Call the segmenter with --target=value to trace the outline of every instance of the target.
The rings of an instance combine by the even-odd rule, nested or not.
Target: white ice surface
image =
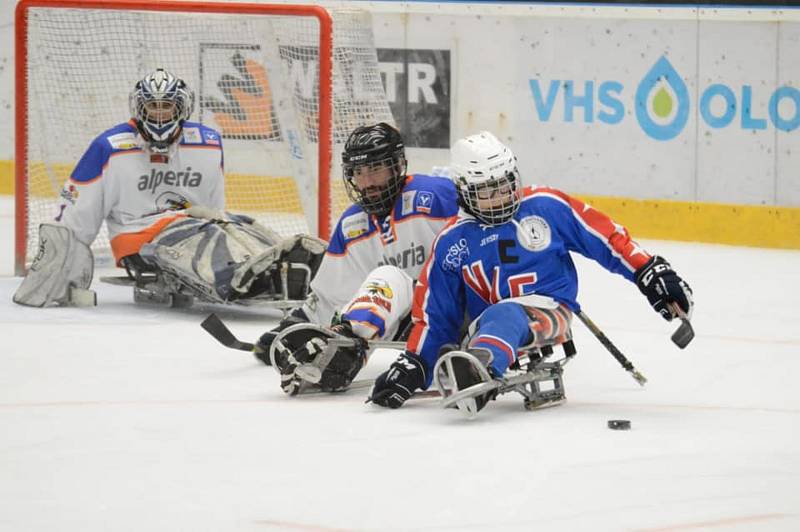
[[[668,340],[676,325],[663,323],[634,286],[579,258],[584,308],[650,381],[641,389],[579,322],[574,328],[579,355],[566,369],[567,404],[547,410],[526,413],[517,395],[502,396],[471,422],[438,407],[435,399],[414,400],[395,412],[364,404],[365,390],[290,399],[279,390],[277,374],[246,353],[223,349],[198,326],[211,307],[182,311],[135,306],[127,288],[95,283],[100,306],[87,309],[31,309],[14,305],[10,298],[20,280],[11,276],[11,202],[3,197],[0,206],[0,342],[0,531],[215,531],[512,530],[569,531],[800,530],[800,309],[797,304],[800,252],[642,241],[649,250],[665,255],[694,288],[697,304],[694,320],[697,338],[682,352]],[[239,337],[252,341],[275,321],[274,313],[215,307]],[[361,376],[376,376],[395,356],[387,351],[375,354]],[[606,421],[615,418],[630,419],[632,431],[607,430]]]

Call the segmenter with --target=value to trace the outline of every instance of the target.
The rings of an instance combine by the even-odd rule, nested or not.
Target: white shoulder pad
[[[93,277],[93,256],[89,247],[76,239],[71,229],[62,224],[40,224],[38,252],[24,280],[13,296],[13,302],[23,305],[37,307],[57,305],[91,306],[96,304],[96,296],[88,289]]]

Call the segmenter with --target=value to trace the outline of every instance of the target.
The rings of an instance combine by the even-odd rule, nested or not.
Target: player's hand
[[[297,308],[284,318],[280,322],[276,327],[262,334],[255,344],[253,352],[256,358],[266,365],[271,365],[270,354],[270,348],[276,337],[279,333],[290,326],[310,321],[301,308]]]
[[[375,382],[370,398],[371,402],[381,406],[395,409],[400,407],[410,398],[414,391],[423,387],[425,382],[424,370],[421,362],[417,357],[407,354],[403,354],[391,365],[389,370],[378,377]]]
[[[676,317],[674,311],[670,308],[672,304],[676,304],[687,316],[691,316],[693,305],[692,291],[688,284],[678,276],[665,259],[659,256],[654,256],[636,272],[635,277],[637,285],[642,293],[646,296],[652,307],[665,319],[669,321]]]

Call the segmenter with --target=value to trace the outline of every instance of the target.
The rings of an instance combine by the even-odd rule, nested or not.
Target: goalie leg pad
[[[155,266],[161,271],[173,276],[201,299],[214,302],[225,302],[230,298],[231,290],[230,283],[235,263],[235,257],[225,232],[221,229],[221,224],[193,218],[186,218],[170,224],[150,243],[143,246],[140,251],[141,257]]]
[[[13,302],[26,306],[41,307],[55,305],[92,306],[96,304],[96,294],[88,289],[92,281],[94,264],[92,252],[89,247],[76,239],[70,228],[59,224],[41,224],[39,228],[39,251],[22,283],[13,296]]]
[[[232,280],[233,287],[239,293],[251,295],[265,291],[262,287],[267,284],[274,293],[282,294],[285,299],[302,300],[307,296],[310,283],[321,263],[326,247],[324,241],[305,235],[297,235],[282,240],[254,255],[237,267]]]
[[[278,241],[274,232],[268,231],[259,225],[240,221],[197,218],[188,217],[170,224],[150,243],[142,247],[140,255],[159,269],[172,275],[201,299],[214,302],[225,302],[258,296],[264,293],[274,293],[279,290],[279,284],[275,283],[268,272],[279,259],[284,251],[291,248],[299,238]]]

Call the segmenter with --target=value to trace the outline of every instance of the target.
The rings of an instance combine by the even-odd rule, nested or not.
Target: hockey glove
[[[424,369],[421,361],[415,356],[405,353],[398,358],[390,367],[388,371],[382,374],[376,379],[370,398],[372,402],[378,405],[395,409],[401,407],[411,396],[415,390],[423,388],[425,381]]]
[[[671,321],[676,315],[670,307],[674,302],[689,317],[693,308],[692,291],[688,284],[679,277],[664,258],[658,256],[654,256],[635,273],[636,283],[640,290],[647,298],[652,307],[666,320]]]
[[[367,358],[367,345],[366,341],[355,335],[349,322],[345,320],[329,329],[337,336],[352,340],[352,346],[339,346],[327,362],[317,360],[328,348],[329,338],[315,337],[304,343],[292,353],[290,359],[296,364],[304,365],[294,370],[295,376],[319,386],[322,391],[331,392],[344,390],[348,388],[359,371],[363,368]],[[309,368],[309,373],[303,374]]]
[[[270,356],[269,357],[270,348],[276,336],[282,331],[290,326],[300,323],[309,322],[308,318],[301,308],[295,308],[288,316],[281,320],[277,326],[261,335],[255,345],[254,352],[255,357],[266,365],[271,365]]]

